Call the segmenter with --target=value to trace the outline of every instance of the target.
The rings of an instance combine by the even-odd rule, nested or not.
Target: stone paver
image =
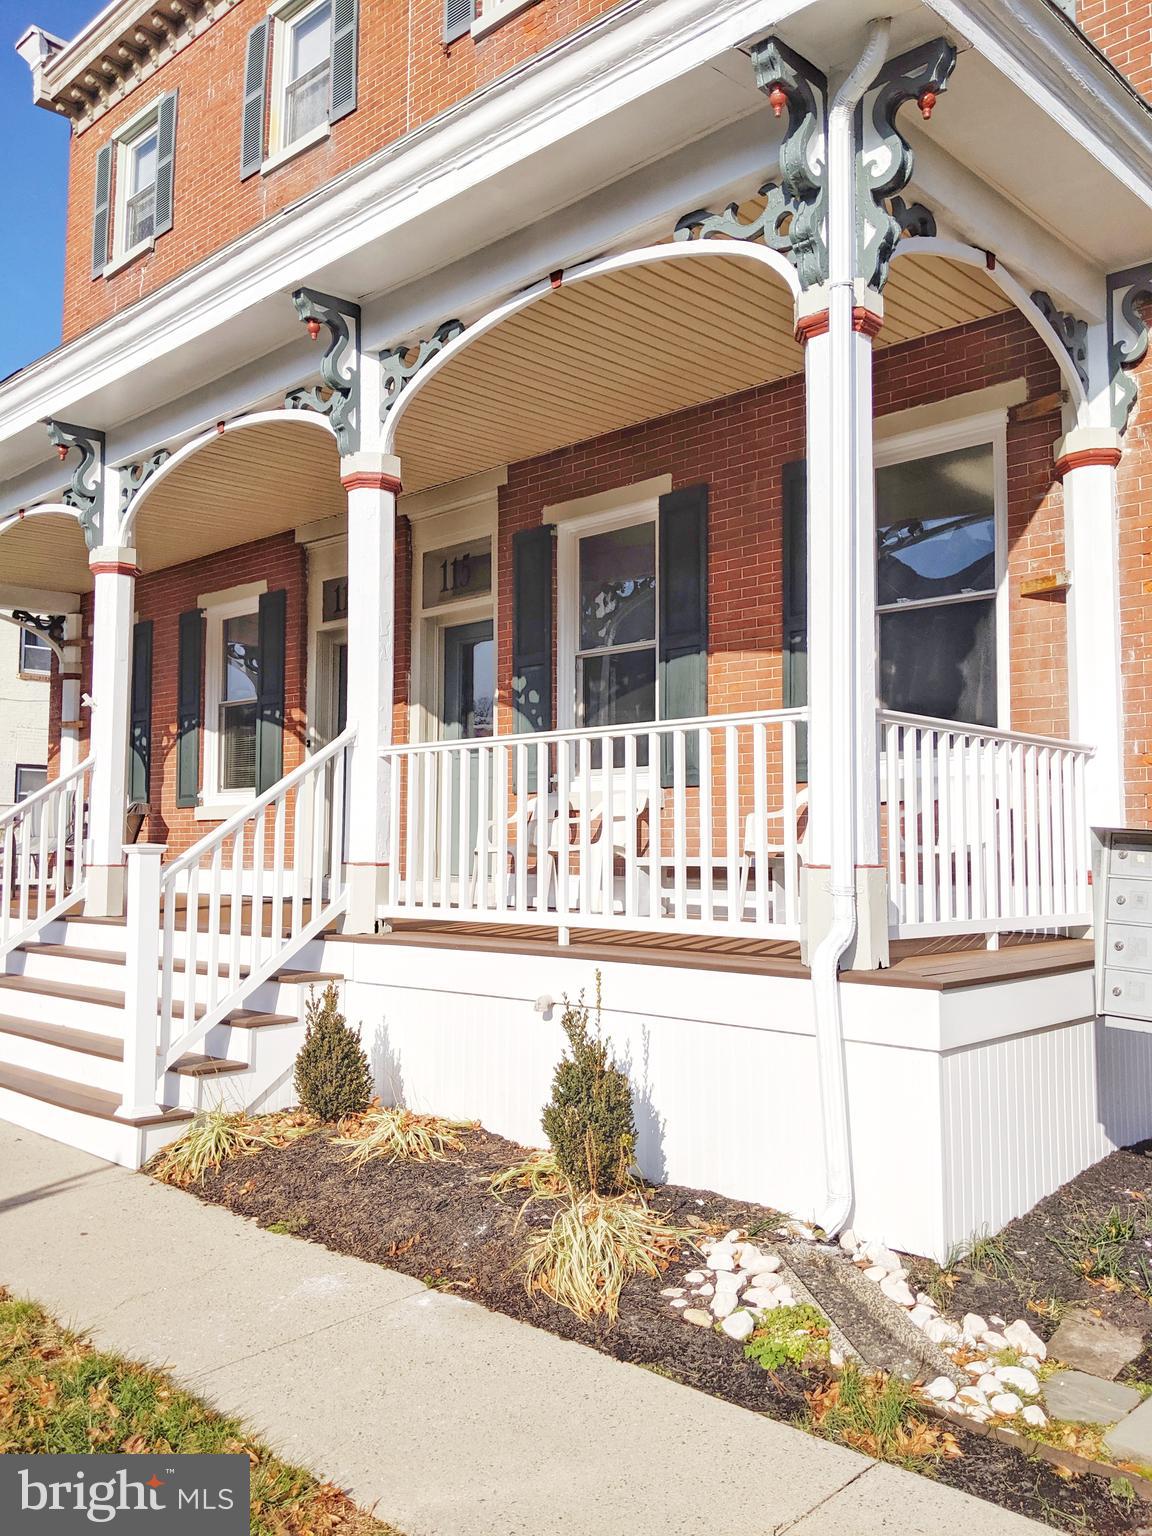
[[[1096,1377],[1114,1379],[1123,1367],[1136,1358],[1144,1349],[1144,1334],[1138,1329],[1123,1329],[1089,1312],[1073,1311],[1067,1315],[1049,1341],[1049,1356]]]
[[[1050,1417],[1072,1422],[1113,1425],[1141,1402],[1140,1393],[1131,1388],[1077,1371],[1067,1371],[1055,1374],[1046,1381],[1043,1389],[1045,1406]]]
[[[1144,1465],[1152,1465],[1152,1399],[1143,1402],[1110,1430],[1104,1438],[1109,1451],[1119,1460],[1135,1462]]]
[[[242,1415],[280,1451],[332,1478],[410,1536],[702,1536],[900,1532],[900,1536],[937,1536],[942,1529],[1022,1536],[1045,1529],[1015,1515],[828,1443],[380,1268],[292,1238],[265,1232],[228,1212],[0,1122],[0,1282],[35,1298],[109,1347],[169,1368],[177,1378],[227,1411]]]

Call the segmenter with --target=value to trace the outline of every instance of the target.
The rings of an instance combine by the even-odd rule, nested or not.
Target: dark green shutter
[[[269,22],[265,19],[252,28],[247,37],[242,115],[241,180],[260,170],[264,158],[265,138],[265,107]]]
[[[552,727],[552,594],[553,536],[551,524],[517,532],[512,539],[513,587],[512,700],[517,732],[547,731]]]
[[[806,461],[800,460],[784,464],[782,476],[783,658],[783,704],[785,708],[798,708],[808,703],[807,655],[808,631],[807,567],[808,563]],[[807,728],[804,724],[797,733],[797,776],[802,782],[807,780]]]
[[[108,261],[109,247],[113,150],[114,146],[110,143],[101,148],[96,157],[92,255],[92,277],[99,277]]]
[[[202,681],[204,646],[204,619],[202,609],[193,609],[180,614],[178,624],[177,778],[177,806],[186,808],[197,806],[200,786],[200,744]]]
[[[444,0],[443,11],[443,41],[449,43],[469,32],[472,22],[475,18],[475,0]]]
[[[256,716],[256,792],[260,794],[272,787],[283,776],[283,735],[285,716],[286,590],[281,589],[264,593],[259,600],[258,619],[259,669]]]
[[[708,585],[708,485],[697,485],[667,493],[659,502],[659,681],[660,719],[667,720],[700,717],[707,713]],[[698,742],[691,736],[686,743],[686,784],[695,785],[699,782]],[[662,781],[666,788],[672,784],[672,740],[666,736],[662,750]]]
[[[359,0],[333,0],[330,64],[330,98],[329,121],[334,123],[353,111],[357,104],[358,23]]]
[[[154,237],[169,231],[173,222],[173,189],[177,99],[177,92],[170,92],[160,99],[157,118],[157,165],[154,200]]]
[[[152,621],[138,621],[133,628],[131,689],[129,784],[128,799],[134,803],[146,803],[149,799],[151,744],[153,625]]]

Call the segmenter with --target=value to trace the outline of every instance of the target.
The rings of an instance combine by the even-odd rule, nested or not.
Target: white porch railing
[[[12,951],[84,894],[87,807],[92,768],[91,757],[0,815],[0,958]]]
[[[1089,831],[1085,807],[1084,770],[1092,749],[1057,739],[963,726],[947,721],[882,711],[880,716],[882,832],[886,848],[889,894],[895,913],[892,934],[1062,930],[1091,924]]]
[[[160,871],[158,848],[154,873],[129,877],[127,1026],[132,1038],[125,1053],[125,1106],[158,1103],[164,1073],[281,966],[290,955],[343,911],[346,895],[344,864],[345,800],[348,756],[355,732],[348,730]]]
[[[391,857],[386,917],[659,931],[799,937],[799,891],[806,799],[796,782],[798,737],[807,712],[786,710],[594,730],[572,730],[393,747],[383,752],[388,772]]]

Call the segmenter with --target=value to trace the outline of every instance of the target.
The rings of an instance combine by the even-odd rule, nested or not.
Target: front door
[[[491,737],[494,728],[495,650],[493,624],[491,619],[443,628],[442,635],[442,677],[440,723],[442,740],[465,740]],[[453,753],[451,765],[452,782],[447,786],[452,813],[451,846],[451,874],[457,878],[468,875],[459,869],[459,843],[461,806],[460,761]],[[469,848],[476,845],[478,831],[479,753],[469,753],[467,800],[469,822],[465,843]]]

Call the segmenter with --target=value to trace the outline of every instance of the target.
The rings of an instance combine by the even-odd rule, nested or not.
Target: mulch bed
[[[1024,1317],[1041,1337],[1048,1341],[1068,1308],[1088,1308],[1119,1327],[1149,1334],[1152,1329],[1152,1309],[1147,1298],[1152,1271],[1152,1142],[1145,1142],[1110,1155],[1050,1195],[998,1233],[998,1251],[978,1268],[961,1261],[946,1271],[944,1289],[939,1286],[940,1271],[928,1262],[908,1257],[906,1264],[919,1286],[933,1285],[953,1317],[972,1311],[983,1316]],[[1120,1285],[1109,1285],[1074,1266],[1075,1254],[1091,1265],[1090,1240],[1094,1229],[1116,1212],[1131,1218],[1136,1231],[1130,1241],[1110,1246],[1106,1258],[1122,1277]],[[1152,1382],[1152,1351],[1150,1347],[1119,1374],[1120,1381]]]
[[[616,1325],[584,1323],[544,1298],[528,1296],[517,1269],[526,1231],[551,1223],[553,1204],[534,1201],[522,1210],[518,1196],[495,1197],[488,1188],[493,1174],[523,1159],[524,1149],[482,1130],[464,1133],[464,1151],[438,1163],[371,1163],[356,1173],[323,1131],[281,1147],[234,1159],[190,1188],[191,1192],[254,1220],[466,1296],[490,1308],[776,1419],[797,1422],[805,1415],[805,1393],[820,1383],[820,1375],[788,1369],[770,1374],[745,1358],[740,1347],[721,1334],[684,1323],[658,1293],[695,1265],[692,1250],[659,1281],[638,1276],[625,1288]],[[961,1428],[962,1459],[935,1463],[932,1474],[945,1483],[1061,1529],[1107,1536],[1152,1531],[1152,1508],[1123,1500],[1100,1478],[1063,1478],[1053,1466]],[[713,1224],[720,1232],[737,1227],[771,1239],[782,1219],[777,1212],[707,1192],[665,1184],[655,1193],[653,1203],[677,1223]],[[996,1311],[992,1290],[972,1281],[983,1305],[973,1310]],[[1141,1177],[1147,1180],[1148,1162],[1140,1157]]]

